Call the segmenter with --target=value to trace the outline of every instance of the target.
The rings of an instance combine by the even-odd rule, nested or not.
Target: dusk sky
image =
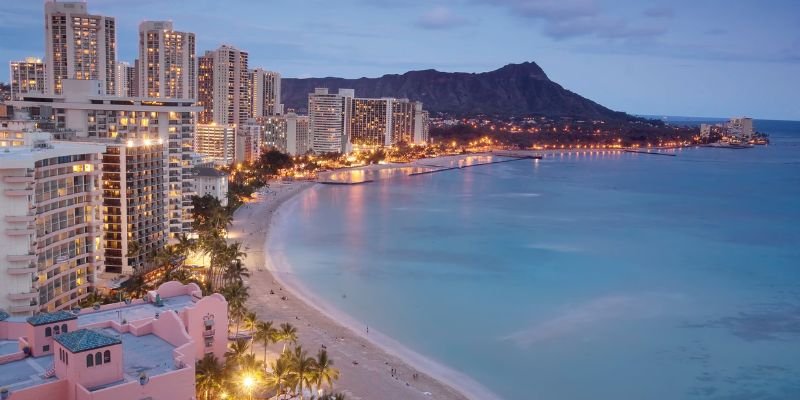
[[[250,66],[280,71],[285,77],[333,76],[350,77],[373,76],[430,68],[446,71],[479,72],[492,70],[511,62],[536,61],[552,79],[567,88],[611,108],[636,114],[712,116],[750,115],[759,118],[800,120],[800,0],[676,0],[672,1],[598,0],[302,0],[175,0],[89,0],[89,12],[117,17],[119,61],[133,61],[137,52],[137,25],[144,20],[173,20],[175,29],[197,33],[198,54],[226,43],[250,52]],[[43,57],[43,0],[0,0],[0,52],[3,56],[2,81],[8,81],[8,61],[31,55]]]

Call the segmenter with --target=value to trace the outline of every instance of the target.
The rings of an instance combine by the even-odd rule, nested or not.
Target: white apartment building
[[[309,132],[309,116],[300,116],[292,111],[288,113],[284,116],[286,127],[286,147],[285,151],[289,154],[293,156],[306,154],[311,148],[311,142]]]
[[[166,21],[145,21],[139,24],[139,64],[138,69],[139,83],[139,92],[142,97],[193,100],[197,99],[197,64],[195,46],[195,33],[174,31],[172,22]]]
[[[194,117],[200,108],[194,107],[192,101],[139,98],[122,98],[103,95],[104,86],[101,81],[83,80],[64,80],[64,95],[27,97],[10,103],[31,116],[42,129],[51,129],[57,133],[65,131],[79,138],[144,139],[161,139],[165,142],[164,151],[168,164],[166,180],[169,197],[167,211],[171,239],[191,231],[192,217],[191,213],[193,189],[191,166],[192,141],[195,127]]]
[[[138,74],[136,70],[136,67],[127,62],[117,62],[117,96],[122,97],[138,97]]]
[[[228,202],[227,193],[228,195],[228,177],[225,173],[214,168],[206,167],[195,168],[195,191],[197,196],[201,197],[209,195],[218,199],[222,206],[227,206]]]
[[[258,68],[249,72],[249,77],[251,108],[250,114],[251,118],[269,117],[283,114],[283,106],[281,103],[281,75],[277,72],[268,71]]]
[[[314,93],[309,94],[309,132],[311,136],[311,146],[314,152],[319,153],[345,153],[349,151],[350,122],[351,111],[354,95],[354,89],[339,89],[338,94],[331,94],[327,88],[317,88]]]
[[[117,55],[115,18],[89,14],[86,2],[66,2],[47,0],[45,4],[45,33],[46,87],[50,94],[62,94],[63,90],[62,82],[66,79],[97,80],[102,82],[104,95],[116,95],[116,61]]]
[[[222,125],[213,123],[211,124],[197,124],[194,140],[194,151],[207,157],[214,162],[215,165],[228,165],[234,162],[235,158],[235,153],[236,127],[233,125]]]
[[[752,118],[746,117],[739,117],[735,118],[731,118],[727,125],[728,130],[729,134],[743,140],[748,140],[752,138],[754,134],[753,122]]]
[[[276,149],[282,152],[287,152],[287,122],[285,116],[274,116],[276,117],[261,118],[261,124],[264,130],[264,141],[263,146]]]
[[[238,127],[235,139],[235,161],[252,163],[259,159],[264,141],[264,127],[256,119],[249,119],[246,123]]]
[[[24,60],[10,62],[10,77],[11,99],[18,99],[25,94],[31,93],[46,94],[46,82],[45,65],[42,60],[34,57],[29,57]]]
[[[206,52],[199,60],[198,93],[198,106],[204,107],[198,122],[202,124],[208,124],[212,122],[222,125],[237,125],[245,123],[250,117],[250,91],[248,67],[248,53],[227,45],[223,45],[216,50]]]
[[[395,145],[402,142],[407,143],[425,143],[427,139],[427,118],[426,113],[422,108],[422,103],[409,101],[408,99],[383,98],[379,99],[357,98],[353,100],[350,133],[350,142],[353,150],[366,150]]]
[[[0,255],[0,308],[16,315],[29,315],[36,311],[51,311],[70,308],[87,296],[94,281],[95,272],[102,264],[102,233],[100,175],[100,154],[106,150],[103,145],[52,142],[48,133],[26,133],[23,145],[0,150],[0,214],[4,214],[0,221]]]

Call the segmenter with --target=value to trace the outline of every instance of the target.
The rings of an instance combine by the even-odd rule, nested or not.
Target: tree
[[[330,389],[333,390],[333,382],[339,378],[339,371],[336,367],[335,369],[333,360],[329,358],[326,349],[319,349],[315,363],[315,368],[313,372],[314,382],[318,389],[322,389],[323,383],[327,383]]]
[[[309,357],[306,351],[302,349],[302,346],[297,346],[291,354],[291,370],[296,380],[299,395],[302,400],[304,396],[303,390],[304,384],[308,389],[312,384],[314,376],[314,371],[316,367],[316,361],[313,357]]]
[[[273,321],[258,321],[255,325],[255,333],[252,340],[263,343],[264,347],[264,361],[266,364],[267,349],[268,345],[274,341],[277,332],[273,325]]]
[[[224,371],[222,366],[213,354],[206,354],[204,358],[198,361],[196,365],[196,383],[198,392],[203,394],[204,400],[217,399],[216,392],[220,390],[223,386]]]
[[[226,354],[226,359],[229,363],[238,367],[243,363],[244,357],[248,355],[250,348],[250,344],[248,340],[242,338],[238,338],[231,342],[228,351]]]
[[[266,376],[265,383],[270,387],[277,388],[279,395],[284,393],[283,387],[290,383],[290,373],[291,375],[290,360],[286,357],[282,356],[269,365],[271,371]]]
[[[249,297],[248,288],[239,283],[225,287],[220,293],[227,299],[229,314],[235,322],[237,327],[236,333],[238,338],[238,328],[239,322],[244,315],[246,308],[245,304]]]
[[[273,176],[278,174],[281,170],[291,168],[293,164],[290,156],[274,149],[262,153],[254,166],[258,173],[264,176]]]
[[[296,343],[297,337],[297,332],[296,328],[289,323],[284,323],[280,325],[280,329],[277,334],[280,341],[284,342],[282,353],[286,353],[286,348],[288,343]]]
[[[128,294],[131,298],[140,298],[147,294],[148,291],[153,288],[144,280],[144,276],[140,273],[134,273],[128,280],[122,283],[121,289]]]
[[[246,331],[251,331],[255,329],[258,321],[257,315],[251,311],[245,311],[242,316],[242,323]]]

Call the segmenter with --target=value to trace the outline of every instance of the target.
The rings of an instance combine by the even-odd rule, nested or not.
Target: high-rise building
[[[309,135],[309,116],[299,116],[292,111],[291,111],[284,116],[286,125],[286,152],[291,155],[302,155],[307,153],[311,148],[311,143]]]
[[[145,21],[139,24],[139,74],[141,78],[139,82],[139,91],[142,97],[195,100],[197,96],[197,65],[194,33],[174,31],[172,22],[166,21]]]
[[[423,129],[427,123],[423,114],[422,103],[409,101],[408,99],[399,99],[389,98],[373,99],[355,98],[353,102],[350,133],[350,142],[353,149],[358,150],[372,149],[380,147],[395,145],[399,143],[423,143],[425,134]]]
[[[197,92],[198,90],[197,106],[202,107],[202,111],[198,113],[197,124],[211,124],[214,120],[214,83],[213,79],[214,75],[214,52],[206,52],[205,55],[198,57],[198,81]]]
[[[198,124],[196,130],[194,140],[194,151],[207,157],[213,161],[216,165],[228,165],[234,162],[235,158],[235,149],[236,125],[222,125],[213,123],[211,124]]]
[[[45,51],[47,86],[48,91],[53,94],[63,94],[62,82],[66,79],[98,80],[103,83],[103,94],[116,95],[116,33],[115,18],[89,14],[86,2],[63,2],[52,0],[47,0],[45,4]]]
[[[141,139],[164,140],[164,151],[168,166],[165,178],[168,194],[167,217],[169,221],[170,238],[175,238],[182,234],[191,232],[193,184],[192,179],[192,143],[195,127],[195,115],[200,109],[190,101],[138,98],[123,98],[103,95],[103,84],[99,81],[64,80],[64,96],[37,96],[11,102],[16,108],[21,109],[37,121],[39,126],[51,129],[58,133],[65,132],[80,138]]]
[[[422,103],[418,103],[415,109],[414,120],[414,144],[425,144],[429,142],[429,127],[430,129],[429,112],[422,109]]]
[[[361,150],[387,146],[391,145],[392,141],[392,109],[393,99],[388,98],[378,99],[370,99],[356,98],[353,101],[349,140],[354,150]]]
[[[23,146],[10,147],[0,153],[0,192],[3,198],[0,204],[0,231],[3,237],[0,246],[0,308],[13,314],[24,315],[40,310],[51,311],[70,308],[87,296],[94,281],[95,270],[100,267],[102,259],[102,233],[100,177],[100,154],[105,151],[105,146],[51,141],[48,133],[37,132],[25,135]]]
[[[235,140],[235,162],[246,162],[251,163],[256,161],[260,157],[262,147],[264,144],[264,126],[255,119],[249,119],[246,123],[238,126],[236,131],[237,133]]]
[[[10,77],[11,99],[19,99],[23,94],[33,93],[46,94],[46,81],[45,66],[41,59],[33,57],[29,57],[24,60],[10,62]]]
[[[206,124],[213,122],[222,125],[237,125],[245,123],[250,116],[250,91],[248,67],[248,53],[227,45],[223,45],[216,50],[207,52],[199,59],[198,96],[198,105],[204,108],[199,123]]]
[[[286,117],[276,116],[275,117],[261,118],[261,124],[264,130],[264,141],[263,146],[276,149],[282,152],[287,152],[287,122],[285,118]]]
[[[275,116],[283,114],[283,107],[280,103],[281,99],[281,75],[276,72],[268,71],[258,68],[250,71],[249,76],[251,107],[251,117],[255,118]]]
[[[314,93],[309,94],[309,132],[311,136],[311,147],[315,153],[340,153],[349,151],[350,118],[354,94],[353,89],[340,89],[337,94],[329,93],[328,88],[316,88]]]
[[[136,67],[126,62],[117,62],[117,96],[122,97],[138,97],[138,74],[136,71]]]
[[[102,157],[104,252],[105,256],[104,273],[109,274],[108,278],[121,274],[131,276],[134,272],[146,273],[153,267],[150,256],[160,249],[167,243],[169,231],[169,221],[167,217],[167,204],[168,198],[166,176],[167,167],[164,140],[158,139],[129,139],[122,141],[103,139],[99,141],[106,143],[107,149]]]
[[[742,140],[748,140],[752,138],[754,133],[753,122],[752,118],[746,117],[738,117],[736,118],[731,118],[729,122],[727,123],[727,127],[729,134]]]

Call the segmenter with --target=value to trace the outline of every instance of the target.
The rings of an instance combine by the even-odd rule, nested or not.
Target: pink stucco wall
[[[123,379],[123,362],[122,345],[119,344],[88,351],[76,353],[69,352],[68,365],[61,361],[59,357],[59,349],[63,348],[59,343],[55,343],[54,360],[56,368],[56,376],[73,384],[78,384],[90,388],[115,382]],[[100,365],[87,366],[86,358],[90,353],[93,357],[97,352],[101,353],[101,358],[105,351],[110,351],[111,355],[111,361]]]
[[[150,398],[154,400],[193,400],[195,395],[195,371],[193,365],[185,368],[150,378],[146,384],[142,385],[137,381],[130,382],[94,392],[90,392],[81,386],[76,387],[77,397],[73,400],[121,400]]]
[[[208,353],[213,353],[218,359],[222,360],[227,350],[227,328],[228,324],[227,307],[227,302],[222,295],[215,293],[199,300],[193,304],[193,306],[184,310],[183,319],[188,332],[195,344],[196,358],[201,359]],[[205,318],[213,317],[214,325],[211,333],[205,329]],[[210,346],[206,346],[205,341],[207,337],[212,338],[213,342]]]
[[[62,399],[66,400],[69,392],[69,386],[67,381],[61,380],[51,382],[35,386],[18,391],[12,390],[9,400],[39,400]]]

